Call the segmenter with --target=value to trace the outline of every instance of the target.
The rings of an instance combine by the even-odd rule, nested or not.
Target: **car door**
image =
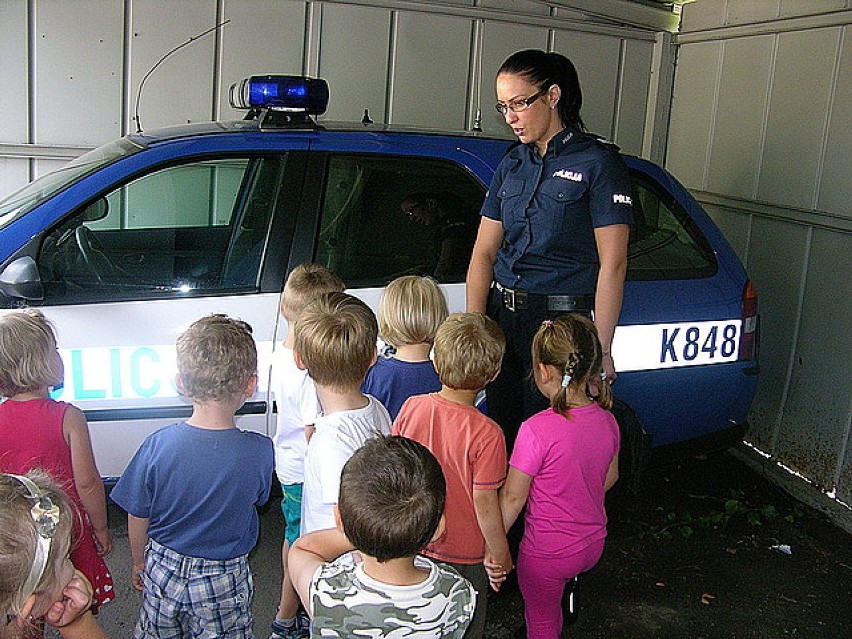
[[[40,307],[55,327],[66,370],[65,386],[52,394],[83,409],[89,422],[95,454],[102,476],[118,477],[142,440],[159,427],[189,416],[192,405],[175,390],[174,342],[177,336],[195,319],[211,313],[225,313],[250,323],[259,351],[259,388],[239,412],[238,426],[267,434],[271,408],[268,400],[269,364],[278,311],[278,298],[300,203],[307,143],[299,138],[277,140],[275,149],[268,140],[256,146],[226,135],[155,145],[84,179],[29,214],[53,221],[29,244],[44,288],[43,299],[28,303]],[[64,202],[84,202],[69,210],[62,207]],[[9,307],[20,301],[6,300]]]

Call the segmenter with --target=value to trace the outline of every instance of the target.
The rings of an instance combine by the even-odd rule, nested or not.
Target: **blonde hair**
[[[29,596],[50,590],[56,586],[56,582],[70,549],[73,511],[66,495],[45,471],[33,470],[23,476],[33,482],[38,490],[38,497],[50,499],[51,506],[58,506],[58,518],[43,572],[32,592],[25,592],[26,584],[36,558],[36,553],[39,542],[39,532],[33,511],[35,499],[30,495],[30,491],[21,480],[12,475],[0,474],[0,630],[2,630],[3,621],[18,614]],[[38,505],[47,505],[41,499]]]
[[[56,338],[52,326],[42,313],[35,309],[24,309],[0,315],[0,396],[9,397],[19,394],[57,385],[62,381],[63,375],[62,363],[56,351]]]
[[[411,275],[397,278],[388,284],[381,296],[378,309],[379,334],[385,342],[394,346],[426,343],[433,344],[436,331],[448,316],[447,301],[437,282],[432,277]]]
[[[293,328],[295,333],[294,350],[298,353],[315,383],[338,390],[347,389],[362,382],[375,357],[378,332],[377,320],[373,312],[362,300],[341,292],[331,292],[321,296],[304,308]]]
[[[257,371],[257,356],[255,343],[251,334],[251,327],[245,322],[220,314],[212,314],[194,322],[177,340],[177,367],[183,394],[198,402],[228,400],[243,394],[250,379]]]
[[[480,390],[495,377],[499,371],[505,348],[505,338],[498,324],[492,319],[481,313],[457,313],[450,315],[437,331],[434,344],[434,362],[442,384],[452,389],[467,390]]]
[[[609,381],[601,379],[602,363],[602,348],[595,325],[586,315],[570,314],[556,319],[543,322],[533,339],[532,348],[533,369],[537,369],[539,363],[555,367],[567,382],[551,399],[551,405],[554,410],[567,418],[571,408],[576,407],[569,401],[568,392],[571,385],[588,393],[589,383],[593,380],[599,381],[599,394],[594,400],[605,409],[610,409],[612,405],[612,393]]]
[[[281,295],[280,306],[281,314],[290,321],[295,321],[312,299],[318,295],[331,292],[341,292],[345,291],[345,285],[341,278],[328,268],[320,264],[307,262],[297,265],[287,278]]]

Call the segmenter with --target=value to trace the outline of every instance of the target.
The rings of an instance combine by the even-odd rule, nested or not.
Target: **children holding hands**
[[[409,275],[395,279],[383,290],[379,303],[378,317],[379,335],[384,342],[395,349],[393,356],[380,358],[370,369],[362,386],[362,391],[379,399],[386,407],[392,419],[396,418],[402,405],[410,396],[440,391],[441,383],[430,358],[436,332],[448,315],[447,302],[436,281],[429,277]]]
[[[411,397],[403,406],[393,426],[393,433],[413,439],[426,446],[440,462],[447,481],[446,526],[444,534],[425,548],[423,554],[451,566],[470,581],[477,593],[477,607],[466,637],[473,639],[481,637],[484,629],[486,597],[489,579],[495,591],[512,566],[497,493],[506,478],[506,450],[503,432],[495,422],[481,413],[474,405],[477,393],[498,374],[505,343],[502,333],[495,322],[481,313],[452,314],[437,330],[434,346],[434,363],[443,387],[436,393]]]
[[[500,502],[506,531],[511,527],[526,503],[525,528],[517,561],[518,581],[524,601],[528,639],[556,639],[561,636],[563,621],[561,601],[565,585],[577,575],[592,568],[602,556],[606,534],[605,492],[617,481],[620,436],[617,422],[609,410],[612,400],[609,382],[602,378],[602,348],[593,323],[585,316],[573,314],[544,322],[534,337],[532,348],[533,374],[538,389],[550,399],[552,407],[529,418],[520,427],[510,461],[508,477],[500,493]],[[590,398],[589,388],[594,380],[598,395]]]

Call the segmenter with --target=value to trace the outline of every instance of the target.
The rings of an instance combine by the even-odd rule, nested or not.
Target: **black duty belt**
[[[508,288],[494,281],[493,286],[506,309],[513,311],[523,310],[534,306],[539,308],[544,307],[549,311],[553,312],[592,311],[594,307],[594,295],[551,295],[530,293],[522,290]]]

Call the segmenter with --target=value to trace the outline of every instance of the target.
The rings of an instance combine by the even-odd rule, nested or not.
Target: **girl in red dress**
[[[0,397],[6,398],[0,405],[0,472],[22,475],[33,469],[43,469],[59,483],[76,506],[72,537],[71,561],[90,581],[94,590],[93,611],[115,597],[112,578],[103,557],[112,549],[112,539],[108,528],[104,487],[94,459],[87,422],[81,410],[69,404],[50,399],[49,389],[60,384],[64,374],[63,364],[57,349],[54,331],[42,313],[33,309],[8,312],[0,316]]]

